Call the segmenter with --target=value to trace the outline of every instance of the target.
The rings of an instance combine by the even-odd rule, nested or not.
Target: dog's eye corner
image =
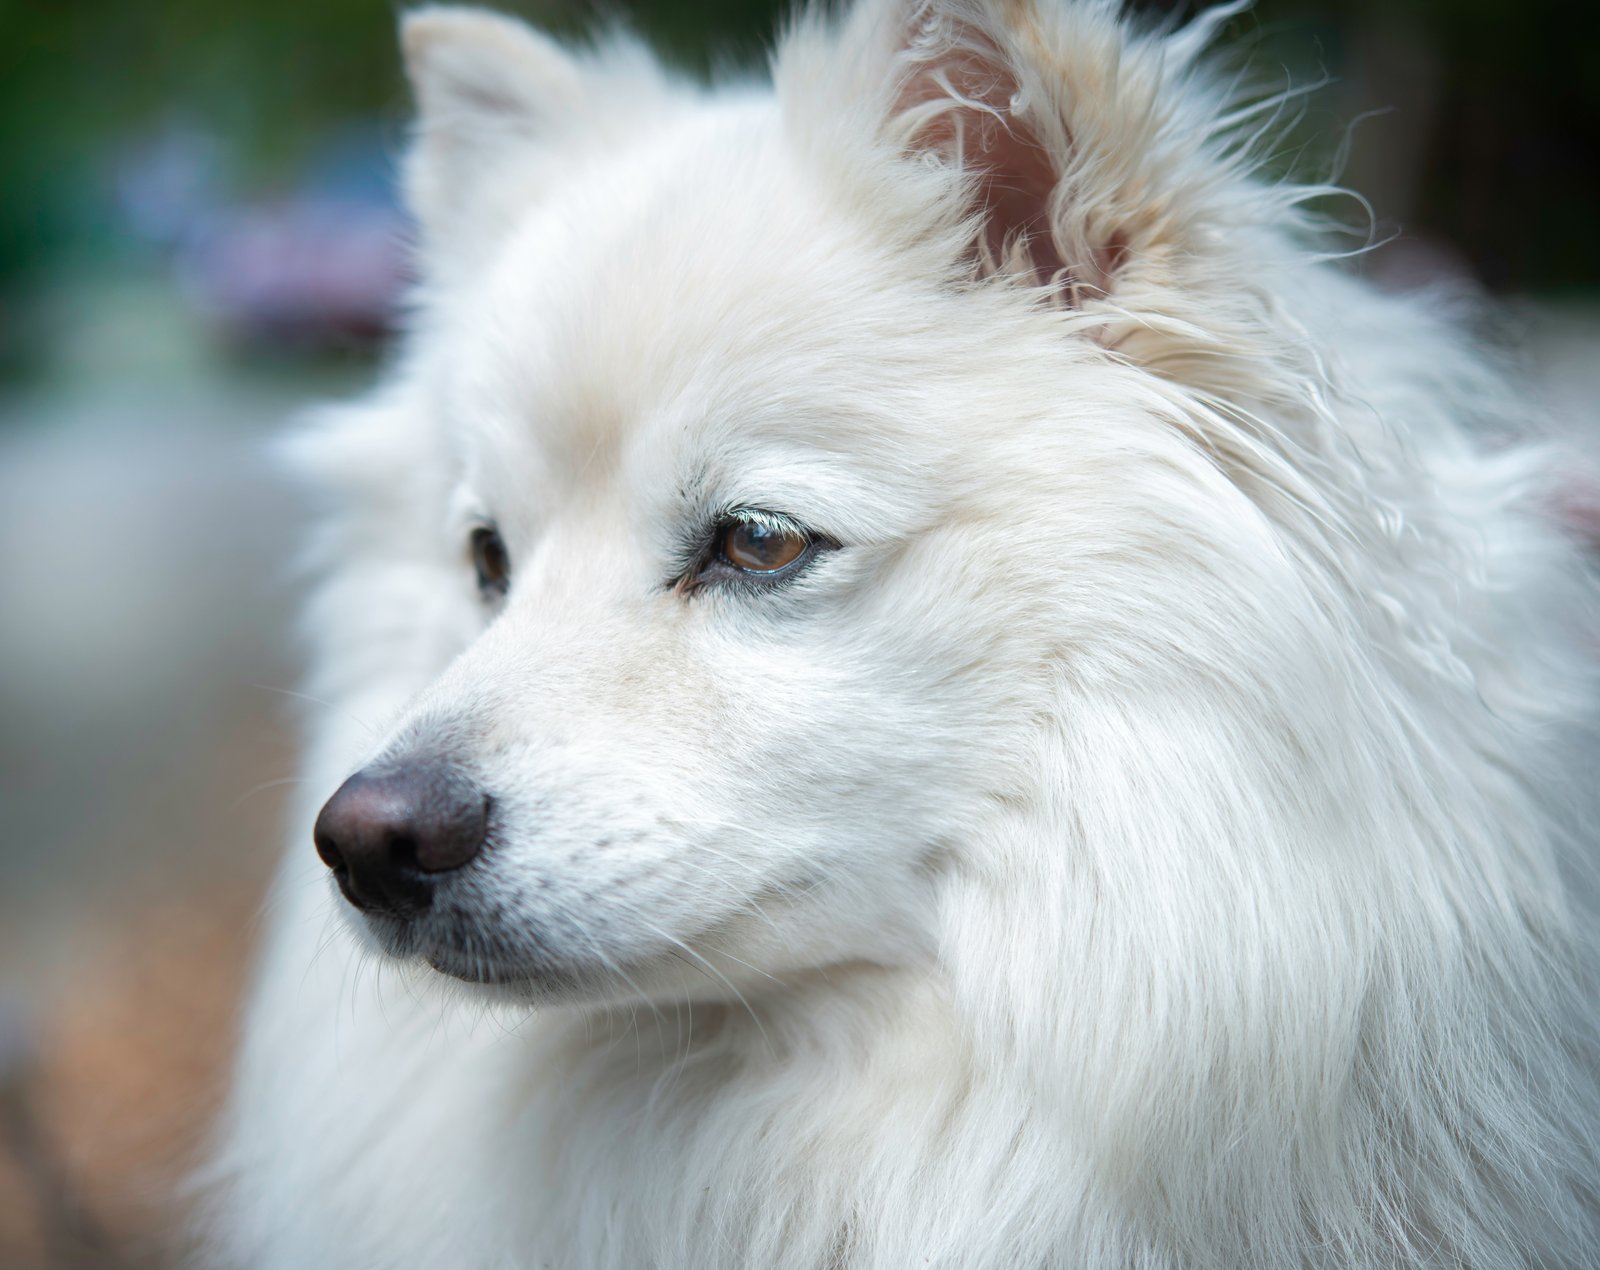
[[[473,528],[469,536],[469,549],[480,592],[486,599],[497,599],[505,595],[509,587],[511,572],[510,558],[504,542],[496,527],[492,525],[480,525]]]

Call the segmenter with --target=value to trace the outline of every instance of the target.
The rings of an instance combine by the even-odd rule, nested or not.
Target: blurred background
[[[0,1267],[153,1267],[173,1264],[184,1176],[215,1104],[262,887],[279,849],[283,800],[294,773],[293,557],[301,511],[271,465],[266,442],[297,407],[368,383],[407,278],[406,226],[392,184],[408,114],[388,3],[358,0],[0,0],[0,590]],[[1600,375],[1600,9],[1541,0],[1266,0],[1231,24],[1268,78],[1330,82],[1292,126],[1281,163],[1325,174],[1354,128],[1344,179],[1370,197],[1386,244],[1358,264],[1386,287],[1442,280],[1502,300],[1498,336],[1528,364],[1547,406],[1600,444],[1593,413]],[[694,74],[759,62],[780,5],[770,0],[632,1],[614,9]],[[553,1],[517,11],[562,32],[592,25],[595,5]]]

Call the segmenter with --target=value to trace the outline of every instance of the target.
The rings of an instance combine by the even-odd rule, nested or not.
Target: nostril
[[[336,874],[348,872],[348,867],[343,856],[333,838],[327,833],[320,830],[314,833],[314,844],[318,855],[325,865]]]
[[[426,872],[419,863],[417,842],[413,836],[405,833],[395,833],[390,835],[387,841],[388,858],[393,867],[409,871]]]

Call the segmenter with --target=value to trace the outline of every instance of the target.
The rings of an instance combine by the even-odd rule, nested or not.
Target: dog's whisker
[[[650,923],[636,917],[640,924],[689,958],[714,982],[727,989],[744,1009],[760,1033],[770,1053],[777,1054],[757,1012],[737,986],[717,967],[687,944]]]

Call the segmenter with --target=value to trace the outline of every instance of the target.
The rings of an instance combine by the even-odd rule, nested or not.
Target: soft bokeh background
[[[405,227],[390,181],[407,114],[388,2],[353,0],[0,0],[0,621],[0,1267],[172,1265],[183,1177],[213,1107],[261,889],[278,850],[283,797],[294,770],[293,550],[302,513],[271,465],[265,443],[299,404],[353,391],[369,379],[406,275]],[[1600,352],[1600,10],[1539,0],[1266,0],[1231,26],[1270,77],[1332,81],[1294,125],[1282,161],[1324,173],[1357,120],[1345,180],[1372,197],[1381,236],[1401,235],[1360,264],[1387,286],[1445,279],[1503,300],[1502,338],[1526,355],[1545,404],[1592,438]],[[769,0],[635,1],[631,21],[694,74],[758,60],[778,6]],[[527,15],[569,32],[592,24],[591,5],[552,0]]]

